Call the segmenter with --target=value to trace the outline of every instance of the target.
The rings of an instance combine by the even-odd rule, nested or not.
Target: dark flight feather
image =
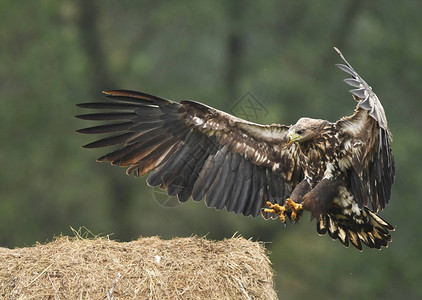
[[[129,132],[129,133],[120,134],[113,136],[101,139],[97,141],[87,144],[82,147],[86,148],[98,148],[110,146],[125,143],[128,138],[133,137],[133,133]]]
[[[260,188],[258,184],[258,178],[259,174],[257,174],[258,170],[256,169],[259,168],[255,165],[251,165],[251,174],[250,191],[247,197],[246,201],[246,205],[242,212],[244,216],[248,215],[252,215],[253,217],[253,213],[254,201],[258,201],[257,196],[258,189]]]
[[[121,131],[128,130],[134,126],[132,122],[126,122],[122,123],[116,123],[97,126],[77,130],[76,132],[84,134],[96,134],[109,133]]]
[[[207,195],[207,205],[210,207],[215,207],[218,211],[224,208],[225,204],[222,200],[222,192],[226,189],[226,185],[227,179],[230,173],[230,166],[232,154],[229,151],[225,156],[224,161],[220,169],[217,177],[214,181]]]
[[[243,180],[241,192],[239,195],[238,203],[235,210],[235,213],[239,214],[244,212],[244,210],[248,203],[247,201],[248,201],[250,190],[251,181],[252,169],[252,164],[248,162],[244,162],[243,176]]]
[[[93,102],[91,103],[85,103],[77,104],[77,106],[81,108],[92,109],[98,109],[117,110],[127,110],[132,111],[137,109],[142,106],[138,104],[117,103],[111,102]]]
[[[102,121],[121,120],[131,120],[131,119],[136,117],[137,115],[133,113],[94,113],[92,114],[78,115],[75,117],[84,120]]]

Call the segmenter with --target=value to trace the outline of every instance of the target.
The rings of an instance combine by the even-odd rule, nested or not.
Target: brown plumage
[[[104,96],[112,101],[78,104],[81,108],[101,110],[100,113],[87,114],[76,116],[83,120],[106,121],[103,125],[77,130],[85,134],[111,133],[112,135],[84,146],[88,148],[95,148],[118,145],[117,149],[100,157],[97,161],[107,161],[127,168],[127,174],[144,175],[149,172],[148,185],[160,187],[183,202],[191,198],[197,202],[204,198],[207,206],[255,217],[261,214],[266,218],[286,215],[297,220],[304,209],[310,211],[313,218],[317,219],[317,231],[321,234],[328,232],[333,239],[339,239],[346,247],[350,243],[361,250],[363,243],[372,248],[386,247],[391,240],[389,232],[395,229],[376,214],[379,209],[383,209],[390,198],[392,184],[394,180],[394,161],[390,146],[391,137],[382,105],[367,83],[358,75],[337,49],[346,64],[337,66],[354,77],[344,81],[356,88],[350,92],[358,103],[354,114],[334,123],[303,117],[294,125],[262,125],[249,122],[197,102],[187,101],[176,102],[139,92],[122,90],[104,91]],[[367,207],[372,204],[372,211]]]

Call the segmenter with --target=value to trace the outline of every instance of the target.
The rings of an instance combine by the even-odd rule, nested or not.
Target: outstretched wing
[[[300,171],[291,156],[292,148],[284,149],[288,126],[274,125],[265,126],[245,121],[197,102],[190,101],[174,102],[143,93],[123,90],[116,90],[103,92],[110,101],[104,102],[78,104],[79,107],[90,109],[109,110],[106,112],[80,115],[75,117],[86,120],[106,121],[106,124],[78,130],[78,132],[86,134],[118,133],[85,145],[84,148],[98,148],[120,144],[119,148],[99,158],[98,161],[108,161],[115,165],[128,167],[127,174],[133,173],[137,176],[151,172],[147,180],[148,184],[166,189],[169,195],[178,197],[179,201],[185,202],[191,195],[194,201],[199,201],[206,196],[206,204],[217,209],[225,208],[238,214],[257,216],[266,201],[283,204],[285,194],[290,192],[292,186],[300,180]]]
[[[391,188],[394,181],[395,171],[394,159],[390,146],[391,134],[387,126],[387,119],[382,105],[370,86],[364,81],[346,60],[339,50],[335,48],[346,64],[336,64],[339,68],[353,77],[343,80],[356,89],[350,90],[354,98],[358,102],[355,112],[352,116],[341,118],[336,124],[337,128],[346,135],[344,146],[349,155],[352,166],[349,176],[349,183],[351,191],[358,202],[360,206],[367,206],[370,201],[375,212],[385,207],[389,200],[391,195]]]

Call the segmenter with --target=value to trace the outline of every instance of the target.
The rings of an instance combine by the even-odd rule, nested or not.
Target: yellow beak
[[[300,140],[301,136],[292,132],[290,133],[288,133],[287,138],[287,145],[291,145],[290,144],[299,140]]]

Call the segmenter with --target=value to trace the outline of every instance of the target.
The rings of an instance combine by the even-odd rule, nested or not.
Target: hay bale
[[[27,248],[9,249],[0,247],[0,298],[21,299],[134,299],[276,299],[276,294],[273,285],[273,273],[262,243],[252,242],[239,236],[221,241],[212,241],[196,237],[162,240],[157,237],[141,238],[135,241],[123,243],[104,238],[86,239],[60,237],[49,243]]]

